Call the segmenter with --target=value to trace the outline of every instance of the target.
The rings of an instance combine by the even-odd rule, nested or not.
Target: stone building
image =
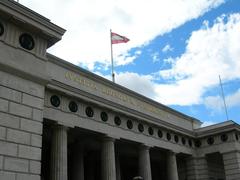
[[[141,176],[146,180],[240,180],[240,142],[239,137],[240,126],[234,122],[230,121],[207,127],[201,128],[201,122],[195,119],[136,93],[45,52],[46,50],[60,40],[65,30],[54,24],[48,19],[12,0],[0,0],[0,7],[0,180],[131,180],[136,176]]]

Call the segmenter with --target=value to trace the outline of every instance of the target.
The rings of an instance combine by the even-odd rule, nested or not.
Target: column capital
[[[69,129],[69,127],[59,124],[55,124],[51,127],[54,129],[62,129],[68,131]]]
[[[168,153],[166,154],[171,155],[176,155],[178,153],[170,150],[166,152]]]
[[[140,144],[139,147],[140,150],[150,150],[151,146],[149,146],[145,144]]]
[[[112,137],[106,135],[102,137],[102,141],[105,142],[110,142],[108,141],[112,142],[115,142],[116,139]]]

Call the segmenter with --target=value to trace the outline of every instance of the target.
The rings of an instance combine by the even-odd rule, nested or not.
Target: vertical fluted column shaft
[[[116,173],[115,156],[114,139],[109,137],[104,137],[103,139],[102,146],[102,150],[101,154],[102,160],[102,180],[116,180]]]
[[[146,145],[141,145],[139,149],[139,173],[141,177],[143,177],[144,180],[152,180],[151,167],[150,156],[149,151],[149,147],[145,146]]]
[[[52,144],[51,151],[51,180],[68,180],[67,167],[67,127],[61,126],[62,125],[58,125],[53,128]]]
[[[177,163],[176,158],[176,154],[173,152],[168,152],[167,163],[167,164],[168,180],[179,180],[178,174]]]

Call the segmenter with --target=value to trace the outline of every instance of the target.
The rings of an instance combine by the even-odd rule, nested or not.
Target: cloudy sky
[[[137,92],[186,114],[201,120],[207,125],[227,120],[225,113],[219,81],[219,75],[221,76],[229,118],[240,123],[240,0],[100,0],[20,0],[20,3],[45,16],[53,22],[67,30],[61,42],[50,48],[48,52],[106,78],[111,79],[110,42],[110,29],[115,32],[127,37],[131,40],[125,44],[117,44],[113,45],[115,73],[116,73],[116,82]]]

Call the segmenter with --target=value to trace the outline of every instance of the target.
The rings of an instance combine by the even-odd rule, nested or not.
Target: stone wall
[[[0,180],[40,180],[41,166],[42,130],[43,112],[44,86],[32,82],[2,71],[0,71]]]

